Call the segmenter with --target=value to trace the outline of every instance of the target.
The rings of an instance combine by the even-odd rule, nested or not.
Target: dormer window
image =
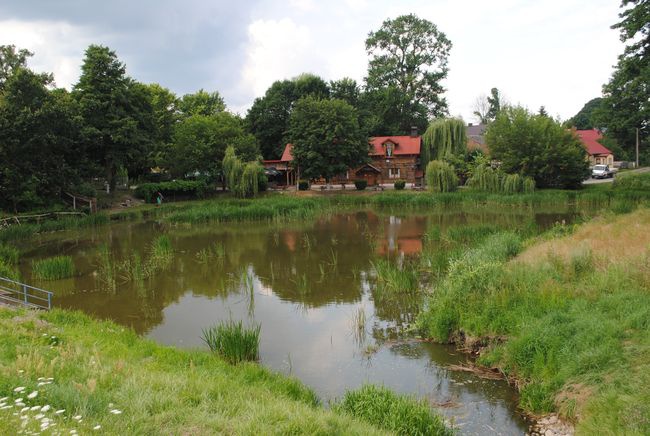
[[[394,148],[395,144],[389,141],[384,143],[386,157],[391,157],[393,156]]]

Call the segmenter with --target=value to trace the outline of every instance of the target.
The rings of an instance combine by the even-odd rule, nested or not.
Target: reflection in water
[[[479,379],[475,375],[446,371],[445,365],[463,363],[467,358],[446,346],[408,340],[401,332],[413,323],[421,298],[377,299],[371,262],[379,257],[399,262],[409,261],[424,249],[423,236],[429,229],[490,224],[504,228],[547,227],[557,221],[574,219],[577,212],[544,213],[528,210],[506,213],[482,209],[474,212],[445,211],[427,215],[385,216],[366,211],[334,215],[308,223],[272,224],[209,224],[198,226],[170,226],[155,222],[122,223],[108,227],[44,236],[26,245],[21,267],[26,280],[55,291],[55,306],[78,309],[102,318],[113,319],[163,343],[184,347],[201,347],[200,330],[221,320],[238,319],[261,324],[261,363],[280,372],[291,373],[316,390],[325,401],[341,397],[348,390],[367,382],[383,384],[399,392],[417,394],[441,409],[465,434],[483,434],[496,431],[505,434],[522,434],[527,424],[516,412],[516,394],[505,382]],[[169,268],[138,284],[120,275],[118,266],[136,255],[145,260],[152,241],[163,233],[170,237],[175,255]],[[29,265],[33,259],[58,254],[72,255],[79,275],[73,279],[42,283],[31,278]],[[98,246],[105,242],[118,268],[116,292],[106,290],[98,276]],[[366,316],[360,328],[359,308]]]

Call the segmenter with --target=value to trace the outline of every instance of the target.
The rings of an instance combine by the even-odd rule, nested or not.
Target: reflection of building
[[[614,158],[613,153],[599,142],[602,138],[602,134],[596,129],[589,130],[576,130],[575,132],[582,142],[587,151],[589,162],[591,166],[601,164],[613,166],[614,162]]]
[[[391,253],[395,254],[410,255],[417,254],[421,252],[423,248],[422,236],[426,229],[426,219],[419,217],[409,218],[405,223],[400,217],[391,216],[388,223],[385,228],[383,234],[378,235],[377,254],[382,255]]]

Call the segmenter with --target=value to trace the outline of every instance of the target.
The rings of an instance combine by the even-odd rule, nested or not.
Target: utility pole
[[[639,129],[637,126],[636,131],[636,163],[635,168],[638,168],[639,166]]]

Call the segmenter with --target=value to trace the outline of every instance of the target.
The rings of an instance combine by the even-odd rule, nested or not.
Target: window
[[[398,168],[389,168],[389,178],[393,179],[397,179],[400,178],[400,169]]]
[[[387,157],[392,157],[394,144],[390,142],[387,142],[383,145],[385,145],[385,152]]]

